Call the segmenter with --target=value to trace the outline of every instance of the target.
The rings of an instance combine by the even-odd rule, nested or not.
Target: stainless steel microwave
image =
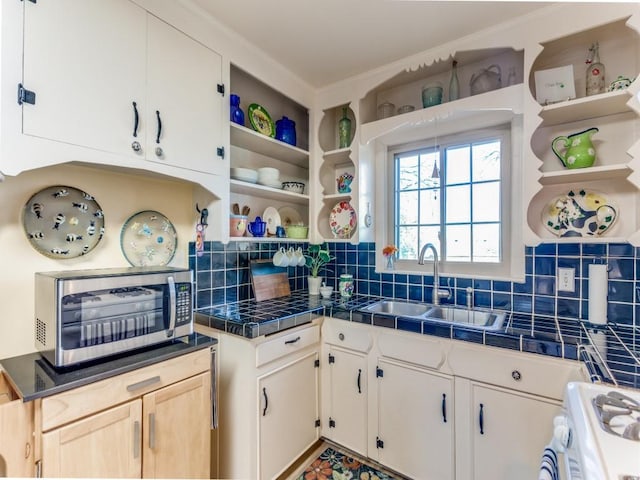
[[[193,333],[193,271],[186,269],[167,267],[134,267],[128,268],[45,272],[35,273],[35,346],[52,365],[59,367],[72,365],[169,341],[175,338]]]

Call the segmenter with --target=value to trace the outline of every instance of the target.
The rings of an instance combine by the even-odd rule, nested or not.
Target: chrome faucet
[[[427,250],[431,250],[433,257],[433,270],[434,284],[432,292],[432,305],[440,305],[440,298],[449,298],[451,293],[447,290],[443,290],[439,288],[438,260],[438,256],[437,251],[435,247],[432,243],[426,243],[422,248],[419,255],[418,264],[420,265],[424,265],[424,260],[425,254]]]

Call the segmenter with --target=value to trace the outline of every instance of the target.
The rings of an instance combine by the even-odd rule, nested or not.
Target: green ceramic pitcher
[[[596,153],[591,140],[592,135],[600,131],[595,126],[586,130],[568,135],[556,137],[552,142],[551,146],[552,150],[561,161],[565,167],[570,169],[590,167],[594,164],[596,157]]]

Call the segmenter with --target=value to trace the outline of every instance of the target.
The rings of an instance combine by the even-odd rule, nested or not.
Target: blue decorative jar
[[[235,94],[230,94],[230,120],[233,122],[244,126],[245,120],[244,113],[240,107],[240,97]]]
[[[276,121],[276,132],[275,137],[276,139],[294,146],[296,145],[296,139],[295,122],[289,119],[284,115],[280,120]]]

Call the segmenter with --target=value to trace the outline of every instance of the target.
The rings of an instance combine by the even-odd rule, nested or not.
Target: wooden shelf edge
[[[540,185],[557,185],[567,183],[600,180],[604,178],[613,180],[627,178],[632,172],[631,166],[624,164],[617,164],[619,165],[592,167],[580,169],[548,172],[543,172],[539,180]]]
[[[231,145],[271,157],[279,159],[289,163],[308,167],[309,156],[309,152],[300,148],[296,147],[259,133],[241,125],[229,122],[230,127]]]
[[[299,204],[309,204],[309,195],[305,194],[299,194],[266,186],[240,181],[241,180],[230,179],[231,193],[260,196],[259,197],[281,200],[293,202]]]
[[[608,92],[587,97],[582,97],[546,106],[542,106],[539,115],[542,120],[541,126],[551,126],[605,116],[620,113],[630,112],[633,110],[627,104],[631,98],[631,92],[627,89]]]

